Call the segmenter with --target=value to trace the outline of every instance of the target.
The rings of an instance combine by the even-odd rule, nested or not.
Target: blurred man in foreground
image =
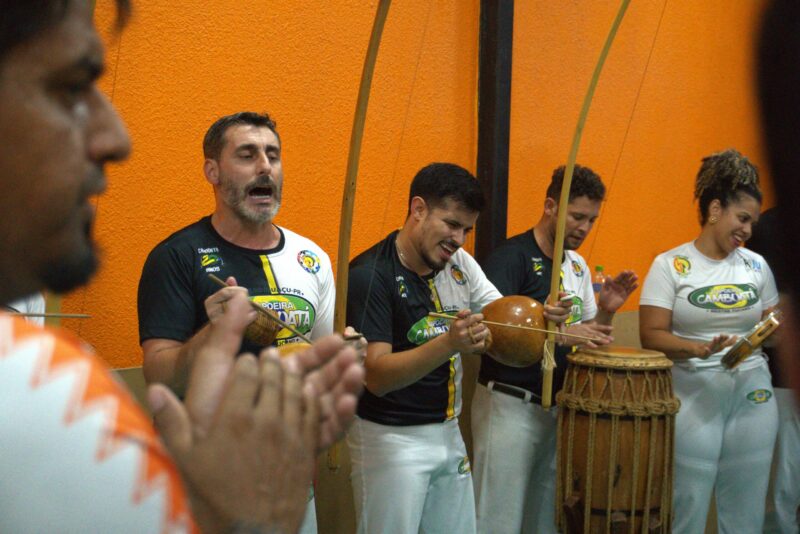
[[[67,334],[40,329],[17,318],[0,315],[0,451],[0,530],[11,532],[191,532],[194,523],[204,532],[295,532],[303,516],[307,486],[317,449],[327,447],[351,420],[363,374],[355,363],[356,355],[337,337],[326,338],[293,359],[281,363],[273,353],[235,358],[245,326],[254,319],[244,288],[228,287],[213,296],[227,304],[213,319],[205,346],[199,351],[183,404],[164,386],[154,385],[147,394],[156,424],[170,453],[163,448],[148,419],[85,346]],[[123,124],[95,83],[103,69],[103,48],[92,22],[92,2],[85,0],[0,1],[0,163],[4,194],[0,196],[0,304],[43,289],[64,292],[85,283],[98,266],[91,233],[94,210],[89,200],[105,190],[104,164],[125,159],[131,147]],[[121,21],[129,12],[127,0],[116,0]]]

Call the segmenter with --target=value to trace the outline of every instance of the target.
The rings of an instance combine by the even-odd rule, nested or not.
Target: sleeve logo
[[[454,264],[450,269],[451,275],[452,277],[458,285],[465,285],[467,281],[467,277],[460,268],[459,266]]]
[[[306,271],[311,274],[315,274],[319,271],[320,267],[319,259],[317,255],[311,251],[307,250],[303,250],[298,253],[297,258],[298,262],[302,268]]]

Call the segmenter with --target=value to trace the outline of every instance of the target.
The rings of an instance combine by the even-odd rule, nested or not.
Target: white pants
[[[674,490],[673,497],[673,532],[681,534],[703,534],[712,491],[715,490],[719,534],[756,534],[762,531],[771,460],[777,429],[777,409],[771,386],[771,377],[765,361],[762,366],[751,369],[729,371],[713,369],[689,370],[678,366],[672,367],[675,392],[682,402],[676,421]]]
[[[774,392],[779,414],[779,424],[777,440],[773,462],[774,472],[773,501],[769,503],[764,530],[766,534],[797,534],[800,530],[798,523],[798,513],[800,513],[800,407],[796,404],[792,389],[780,388],[775,388]]]
[[[555,496],[557,415],[555,408],[545,412],[539,405],[496,391],[491,391],[485,386],[477,384],[472,405],[472,423],[475,467],[474,472],[478,532],[489,534],[517,534],[521,533],[542,534],[555,533],[554,500]]]
[[[360,534],[388,533],[407,534],[425,533],[438,534],[470,534],[475,532],[475,508],[471,472],[465,446],[456,419],[441,423],[413,426],[395,426],[383,425],[357,418],[347,436],[352,462],[352,481],[358,528]]]

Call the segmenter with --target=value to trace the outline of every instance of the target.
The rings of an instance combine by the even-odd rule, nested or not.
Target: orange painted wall
[[[63,311],[92,313],[94,320],[64,322],[92,344],[113,367],[141,365],[136,316],[136,286],[148,250],[170,233],[212,211],[212,193],[202,176],[201,138],[216,117],[247,108],[274,114],[284,143],[285,190],[278,222],[313,239],[334,256],[338,238],[339,208],[352,117],[361,67],[377,1],[357,0],[322,2],[271,2],[252,0],[183,3],[150,0],[135,3],[135,15],[121,37],[108,36],[108,73],[101,84],[127,121],[135,143],[131,161],[111,169],[109,190],[98,202],[97,236],[104,250],[104,268],[94,283],[64,299]],[[702,156],[733,145],[762,163],[750,77],[752,37],[762,2],[672,0],[665,5],[656,0],[633,2],[613,47],[593,103],[578,159],[602,174],[610,192],[597,226],[580,251],[592,265],[601,263],[611,272],[630,266],[644,276],[654,255],[695,235],[698,227],[691,197],[693,178]],[[378,59],[365,135],[356,208],[353,253],[362,250],[403,222],[408,184],[417,168],[431,161],[453,161],[474,170],[476,155],[478,0],[395,0],[390,11]],[[513,69],[509,235],[527,229],[538,219],[551,170],[566,159],[581,99],[618,4],[612,1],[516,0]],[[107,0],[97,3],[100,28],[109,28],[113,10]],[[627,308],[636,308],[637,294]]]

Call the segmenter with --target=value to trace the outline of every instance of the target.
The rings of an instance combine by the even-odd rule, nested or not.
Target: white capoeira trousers
[[[474,471],[478,532],[484,534],[555,534],[554,501],[555,497],[557,412],[555,408],[545,412],[539,405],[496,391],[490,391],[485,385],[477,384],[472,405],[472,421],[474,456]]]
[[[359,534],[414,534],[418,533],[443,534],[473,534],[475,530],[475,505],[470,465],[457,420],[453,419],[440,423],[410,426],[388,426],[357,418],[348,434],[347,440],[352,462],[352,482]]]
[[[774,392],[779,414],[779,428],[773,463],[773,500],[769,504],[764,530],[765,534],[800,534],[798,518],[800,514],[800,407],[797,403],[792,390],[785,388],[775,388]]]
[[[777,408],[771,384],[771,377],[765,362],[755,368],[729,371],[720,369],[689,370],[676,365],[673,369],[674,389],[682,404],[676,420],[673,508],[673,532],[683,534],[703,534],[712,491],[715,491],[719,534],[756,534],[762,532],[771,461],[778,425]]]

